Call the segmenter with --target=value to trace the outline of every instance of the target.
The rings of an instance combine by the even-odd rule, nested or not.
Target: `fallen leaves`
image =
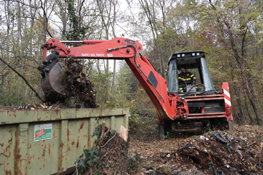
[[[246,125],[241,127],[236,126],[234,132],[224,131],[212,131],[199,136],[194,135],[186,138],[172,138],[163,142],[159,141],[154,141],[145,143],[142,141],[132,140],[131,144],[131,148],[134,152],[139,150],[140,154],[144,159],[142,166],[143,167],[142,171],[147,171],[151,170],[156,173],[157,171],[163,174],[178,174],[178,172],[188,171],[190,169],[194,166],[199,170],[206,174],[212,174],[211,165],[210,167],[209,161],[212,161],[217,172],[219,175],[219,170],[226,174],[246,174],[261,173],[263,170],[263,127]],[[216,132],[223,138],[212,137]],[[136,144],[136,148],[132,146]],[[207,158],[211,156],[211,160]]]

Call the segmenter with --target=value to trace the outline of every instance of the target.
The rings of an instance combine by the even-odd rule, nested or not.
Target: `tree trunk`
[[[110,22],[111,18],[110,20],[111,14],[112,5],[110,2],[107,10],[104,14],[104,9],[106,6],[107,1],[103,1],[97,0],[97,5],[99,9],[100,14],[99,14],[101,18],[103,27],[106,33],[105,38],[106,36],[106,40],[109,40],[109,28],[111,23]],[[105,72],[108,76],[109,72],[109,61],[107,58],[105,68]],[[105,92],[105,99],[104,99],[106,103],[108,100],[108,92]],[[109,80],[107,78],[106,83],[107,84],[109,84]],[[105,17],[105,16],[107,16],[106,20]]]
[[[113,3],[113,17],[111,25],[114,38],[116,38],[115,29],[114,27],[116,22],[116,4],[114,2],[110,2]],[[114,60],[113,73],[112,83],[111,88],[111,93],[113,96],[114,90],[115,81],[116,73],[116,60]]]
[[[241,57],[238,53],[235,43],[233,34],[231,30],[230,31],[230,26],[226,21],[225,23],[226,27],[228,28],[230,44],[231,44],[231,48],[234,54],[234,56],[238,64],[241,71],[241,77],[243,85],[246,91],[246,93],[252,106],[255,113],[257,124],[260,125],[261,123],[261,117],[259,107],[256,100],[256,95],[252,92],[250,83],[249,82],[248,78],[251,77],[249,72],[246,71],[246,69],[244,57],[244,48],[242,44]],[[244,35],[242,40],[244,45],[245,36],[246,35]]]
[[[248,116],[250,119],[251,123],[254,123],[254,121],[252,117],[253,116],[251,116],[249,111],[250,111],[248,107],[246,95],[244,91],[245,91],[243,88],[243,90],[244,94],[243,92],[245,99],[245,105]]]
[[[238,84],[234,82],[234,77],[235,78],[238,78],[234,76],[236,75],[235,74],[234,72],[236,65],[235,67],[232,60],[230,63],[231,70],[231,74],[232,80],[234,83],[233,84],[234,88],[234,92],[235,94],[238,107],[239,111],[238,109],[238,112],[236,112],[238,116],[239,122],[239,124],[243,125],[244,123],[244,117],[242,107],[241,96],[240,89],[241,89]]]
[[[245,123],[242,107],[241,97],[240,88],[241,90],[240,86],[238,89],[238,85],[235,83],[233,84],[235,88],[234,92],[235,94],[238,107],[238,114],[240,123],[238,124],[244,125],[242,124],[246,124]]]
[[[140,4],[144,11],[148,20],[149,20],[150,26],[152,32],[154,43],[156,50],[160,50],[158,51],[159,67],[161,73],[164,73],[163,69],[164,67],[164,63],[162,62],[164,62],[162,58],[162,51],[160,45],[159,41],[158,43],[158,37],[157,39],[158,34],[156,25],[155,12],[151,12],[148,1],[146,0],[142,1],[144,0],[139,0]]]
[[[241,58],[237,55],[235,55],[235,57],[241,69],[241,75],[243,84],[250,102],[255,113],[257,124],[260,125],[261,123],[261,117],[259,108],[256,100],[256,96],[252,93],[250,85],[248,79],[247,80],[248,75],[245,69],[244,63],[242,58]]]

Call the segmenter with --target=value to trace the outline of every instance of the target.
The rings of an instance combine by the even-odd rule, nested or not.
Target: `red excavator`
[[[228,82],[221,83],[222,89],[221,93],[215,89],[211,79],[205,59],[204,51],[179,52],[172,54],[168,62],[168,80],[166,81],[154,68],[145,56],[141,55],[142,46],[139,42],[125,38],[115,38],[111,40],[94,40],[72,41],[62,41],[52,38],[47,41],[43,46],[44,51],[43,58],[40,64],[39,69],[42,75],[42,88],[47,98],[63,97],[63,86],[61,86],[61,78],[64,65],[59,58],[95,59],[110,59],[125,60],[128,65],[150,98],[157,111],[159,122],[160,138],[163,139],[165,134],[172,131],[172,124],[186,125],[190,123],[200,124],[203,126],[209,126],[214,127],[218,126],[233,130],[233,119],[231,109],[231,103]],[[179,70],[182,67],[195,74],[196,80],[189,83],[178,80]],[[77,44],[81,46],[68,47],[64,44]],[[47,56],[47,50],[52,50],[51,54]]]

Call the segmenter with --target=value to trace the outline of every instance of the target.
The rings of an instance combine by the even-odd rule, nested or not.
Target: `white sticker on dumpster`
[[[35,125],[34,128],[34,141],[38,141],[42,140],[51,139],[52,137],[52,124],[43,124],[41,125]]]

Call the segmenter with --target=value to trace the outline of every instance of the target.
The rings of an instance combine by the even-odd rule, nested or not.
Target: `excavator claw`
[[[59,53],[59,51],[54,51],[54,52],[41,61],[40,65],[38,66],[38,70],[39,70],[42,76],[41,85],[41,87],[45,95],[45,101],[50,101],[48,102],[54,103],[58,101],[63,101],[65,98],[65,94],[64,89],[62,85],[62,79],[63,71],[64,63],[60,62],[57,56]]]

